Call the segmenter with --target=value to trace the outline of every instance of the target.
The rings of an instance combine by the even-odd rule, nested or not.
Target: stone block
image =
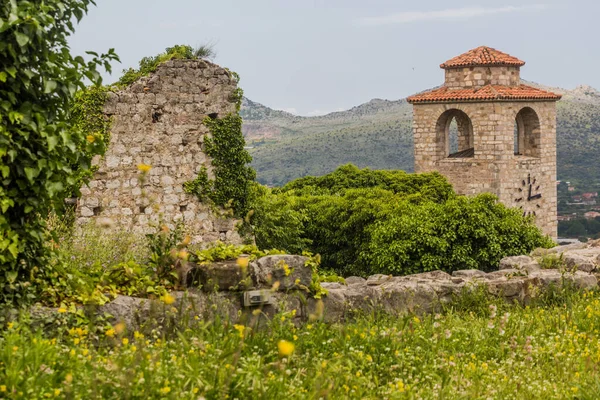
[[[188,271],[186,275],[185,282],[188,287],[199,287],[204,291],[214,291],[218,290],[233,291],[238,291],[245,290],[252,287],[252,280],[247,269],[243,269],[234,261],[215,262],[208,264],[188,264]]]
[[[305,266],[308,257],[296,255],[273,255],[261,258],[251,263],[249,268],[252,279],[256,287],[261,288],[272,288],[274,284],[279,290],[302,289],[307,289],[310,285],[312,281],[312,268]]]

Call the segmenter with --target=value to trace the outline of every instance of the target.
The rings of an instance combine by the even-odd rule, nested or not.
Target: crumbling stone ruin
[[[557,233],[556,147],[556,102],[562,96],[521,84],[520,69],[525,63],[517,58],[491,48],[482,46],[451,59],[439,66],[445,70],[445,82],[441,87],[409,97],[408,102],[412,103],[414,108],[413,130],[414,136],[415,172],[438,171],[447,177],[459,194],[472,195],[487,192],[495,194],[506,206],[522,208],[523,215],[532,215],[544,233],[556,239]],[[452,120],[456,121],[458,133],[454,141],[459,145],[453,149],[450,127]]]
[[[159,223],[172,227],[179,219],[193,235],[193,242],[212,242],[219,240],[234,243],[242,241],[235,229],[235,220],[219,215],[214,208],[202,203],[193,195],[184,192],[183,184],[196,178],[202,167],[207,167],[208,177],[212,177],[211,162],[204,150],[204,136],[211,134],[202,121],[206,118],[220,118],[237,111],[235,95],[237,80],[228,70],[204,60],[170,60],[159,65],[156,71],[121,90],[110,93],[103,112],[112,118],[109,146],[104,157],[96,161],[99,168],[89,186],[82,188],[78,208],[78,222],[83,223],[93,219],[101,219],[113,224],[118,229],[144,233],[152,232]]]

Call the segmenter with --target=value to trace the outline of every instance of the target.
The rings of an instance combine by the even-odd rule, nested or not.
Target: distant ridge
[[[248,144],[255,147],[250,151],[254,158],[253,165],[257,171],[259,181],[272,185],[281,185],[292,179],[307,175],[321,175],[334,170],[337,166],[351,162],[359,166],[383,169],[402,169],[411,172],[413,168],[412,139],[412,106],[404,99],[396,100],[374,99],[344,111],[333,112],[326,115],[313,117],[297,116],[285,111],[275,110],[246,98],[242,105],[241,114],[244,120],[243,132]],[[558,136],[558,174],[560,179],[585,182],[600,185],[600,168],[594,160],[600,152],[600,91],[590,86],[581,85],[571,90],[550,87],[523,80],[524,84],[563,95],[562,100],[558,102],[557,132]]]

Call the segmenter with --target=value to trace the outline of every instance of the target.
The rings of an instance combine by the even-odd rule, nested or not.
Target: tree
[[[69,107],[77,90],[84,88],[85,78],[98,86],[102,80],[97,68],[103,67],[110,72],[110,61],[118,59],[112,48],[106,55],[89,52],[90,60],[71,55],[66,38],[74,32],[74,24],[82,18],[94,0],[7,0],[0,5],[0,139],[0,243],[0,288],[5,300],[23,300],[23,289],[29,286],[27,282],[35,272],[47,268],[49,251],[46,245],[45,219],[53,205],[63,201],[66,189],[74,183],[72,165],[78,165],[83,169],[89,168],[88,158],[83,153],[93,151],[94,146],[85,135],[69,124]]]

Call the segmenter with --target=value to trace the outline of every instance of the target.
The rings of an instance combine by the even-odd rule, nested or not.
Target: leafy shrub
[[[35,1],[18,1],[3,2],[0,6],[0,96],[2,100],[0,110],[0,173],[3,179],[0,191],[0,289],[5,300],[24,301],[24,288],[30,288],[31,273],[35,268],[42,274],[53,275],[49,268],[49,250],[45,245],[44,219],[39,215],[47,215],[54,204],[61,204],[68,188],[75,183],[72,165],[80,165],[82,172],[90,167],[85,151],[94,152],[93,146],[80,131],[70,125],[69,110],[75,90],[84,88],[84,78],[98,85],[102,81],[98,69],[103,66],[110,71],[109,61],[117,59],[112,49],[105,55],[91,54],[89,61],[70,55],[67,38],[74,30],[74,26],[88,10],[91,0],[47,0],[42,3]]]
[[[416,206],[399,203],[386,219],[381,219],[369,228],[371,240],[364,261],[377,272],[407,274],[441,269],[448,272],[459,269],[478,269],[486,271],[495,270],[501,258],[512,255],[526,254],[536,247],[548,246],[552,243],[545,238],[531,221],[523,218],[517,210],[510,209],[498,202],[496,197],[490,194],[482,194],[472,198],[458,196],[442,204],[428,203]]]
[[[352,166],[343,166],[334,172],[319,178],[309,177],[290,182],[282,188],[264,192],[257,197],[251,221],[258,246],[270,247],[275,242],[280,249],[305,249],[322,255],[323,266],[341,275],[383,273],[408,274],[441,269],[447,271],[466,268],[493,269],[502,257],[526,253],[537,247],[551,246],[551,242],[540,233],[531,220],[497,202],[495,196],[484,194],[471,198],[455,195],[446,179],[438,173],[408,174],[401,171],[382,171],[360,170]]]
[[[140,60],[138,69],[129,68],[129,69],[123,71],[123,74],[117,83],[118,86],[126,86],[130,85],[142,77],[146,76],[155,71],[160,64],[171,59],[190,59],[209,58],[214,57],[215,53],[213,49],[210,45],[204,45],[194,48],[188,45],[174,45],[176,46],[166,48],[164,52],[152,57],[145,57]]]

